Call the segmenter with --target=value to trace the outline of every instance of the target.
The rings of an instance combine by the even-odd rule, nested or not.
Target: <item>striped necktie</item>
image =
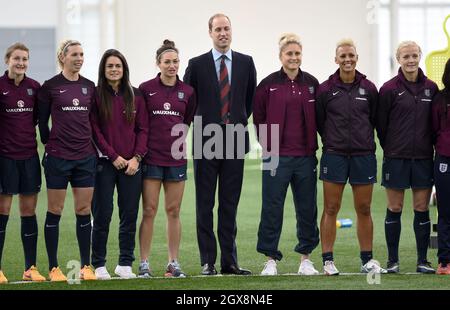
[[[225,62],[226,55],[222,55],[221,57],[220,72],[220,77],[219,81],[220,91],[221,114],[221,119],[223,124],[225,124],[229,123],[229,116],[230,94],[230,87],[228,71]]]

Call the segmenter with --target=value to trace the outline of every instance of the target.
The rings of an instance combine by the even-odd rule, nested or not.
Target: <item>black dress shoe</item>
[[[214,265],[212,264],[206,264],[208,263],[204,264],[201,274],[204,275],[211,276],[213,275],[217,275],[217,271]]]
[[[243,269],[235,265],[229,265],[231,266],[223,267],[221,269],[221,274],[226,274],[243,275],[250,275],[253,273],[249,270]]]

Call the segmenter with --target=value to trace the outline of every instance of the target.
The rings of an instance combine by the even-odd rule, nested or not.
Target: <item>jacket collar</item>
[[[328,78],[332,81],[332,83],[338,86],[342,86],[343,87],[345,85],[340,78],[340,69],[337,69],[335,73]],[[356,71],[354,83],[353,81],[352,85],[355,85],[360,84],[361,81],[366,78],[366,75],[365,75],[361,73],[357,70],[354,71]]]
[[[423,72],[421,68],[418,68],[418,78],[417,83],[419,84],[423,84],[426,82],[427,78]],[[409,83],[403,73],[403,72],[400,67],[398,70],[398,76],[399,78],[405,85]]]
[[[231,48],[225,53],[223,54],[215,49],[216,48],[212,48],[211,52],[212,52],[213,57],[214,61],[216,61],[223,55],[225,55],[226,56],[228,60],[232,61],[232,52]]]
[[[404,75],[402,70],[399,67],[398,73],[398,77],[400,81],[400,82],[411,94],[416,95],[420,93],[425,89],[426,85],[427,78],[420,67],[418,70],[418,74],[417,87],[411,87],[411,82],[407,81],[407,80]]]
[[[289,81],[291,80],[285,72],[283,68],[284,67],[282,67],[279,72],[279,76],[280,80],[285,81]],[[303,81],[304,79],[304,75],[300,67],[297,75],[294,80],[295,82],[299,83]]]
[[[121,96],[124,94],[124,90],[125,88],[122,82],[121,84],[120,84],[118,92],[115,91],[109,83],[106,83],[106,89],[111,95],[116,96],[116,95]]]
[[[8,73],[9,75],[9,71],[7,69],[4,73],[4,76],[6,80],[9,84],[15,85],[15,80],[10,78],[9,79]],[[20,83],[21,85],[27,78],[26,73],[25,75],[24,73],[24,77]]]
[[[156,77],[156,79],[161,86],[167,87],[171,87],[173,86],[169,86],[164,84],[163,83],[161,79],[161,72],[159,72]],[[181,82],[178,75],[176,77],[176,82],[174,86],[179,86],[179,85]]]

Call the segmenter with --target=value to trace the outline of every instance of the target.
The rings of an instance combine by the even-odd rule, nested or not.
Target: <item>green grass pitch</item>
[[[247,290],[360,289],[364,290],[419,289],[445,289],[449,287],[447,277],[432,275],[407,274],[415,272],[416,252],[414,235],[412,227],[413,213],[411,205],[411,193],[407,191],[402,221],[402,232],[400,244],[400,258],[402,275],[382,275],[378,284],[369,285],[365,275],[356,274],[360,269],[359,249],[356,234],[356,221],[350,186],[346,186],[342,207],[338,217],[353,219],[353,227],[338,229],[335,247],[335,262],[341,272],[350,274],[336,277],[316,276],[308,277],[295,275],[299,266],[299,255],[293,251],[296,244],[294,207],[290,190],[286,198],[283,230],[279,247],[285,256],[278,266],[279,276],[269,277],[259,277],[266,257],[256,252],[257,231],[259,222],[261,206],[261,172],[259,168],[260,160],[246,160],[243,190],[238,211],[238,232],[237,239],[239,263],[242,267],[251,269],[256,276],[244,277],[227,276],[207,277],[198,277],[201,271],[196,237],[195,220],[195,201],[192,162],[189,162],[189,180],[187,181],[181,214],[182,226],[182,240],[179,259],[184,271],[190,276],[185,279],[162,279],[167,261],[167,250],[165,232],[165,212],[161,200],[155,226],[155,232],[150,261],[156,279],[119,280],[84,282],[78,285],[71,285],[64,283],[12,284],[0,285],[0,290],[7,289],[19,290],[24,289],[47,290],[58,289],[145,290],[149,289],[168,290],[210,289],[215,290]],[[2,266],[4,271],[10,282],[20,282],[24,266],[23,252],[20,236],[20,220],[17,205],[17,198],[15,198],[7,230]],[[66,268],[67,262],[79,259],[75,230],[75,219],[71,191],[67,195],[65,209],[60,224],[59,261],[64,272],[71,271]],[[379,182],[375,185],[372,206],[372,212],[374,224],[374,257],[384,266],[388,257],[384,238],[384,217],[386,209],[385,193]],[[38,266],[42,274],[47,276],[48,263],[45,248],[43,229],[46,210],[45,180],[37,208],[39,231],[38,256]],[[118,212],[115,206],[108,244],[107,268],[112,275],[118,259]],[[318,270],[322,272],[321,263],[321,251],[320,246],[311,254]],[[319,222],[323,207],[322,183],[318,180],[318,194]],[[435,267],[437,263],[436,250],[429,250],[428,258]],[[381,173],[381,153],[378,147],[378,181]],[[133,267],[137,272],[139,253],[136,235],[136,261]],[[436,207],[431,207],[432,222],[436,223]]]

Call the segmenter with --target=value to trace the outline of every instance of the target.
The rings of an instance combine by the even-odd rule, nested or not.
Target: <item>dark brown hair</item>
[[[445,66],[444,72],[442,77],[442,81],[444,86],[444,88],[442,91],[442,92],[446,99],[446,101],[450,101],[450,59],[448,59]]]
[[[157,64],[159,64],[161,59],[162,54],[166,52],[167,51],[174,51],[178,54],[179,52],[177,48],[176,49],[175,44],[174,42],[167,39],[166,38],[163,42],[162,46],[157,50],[156,55],[156,60]]]
[[[118,57],[121,60],[123,68],[123,76],[120,82],[120,87],[124,94],[125,108],[125,115],[128,122],[132,123],[134,119],[135,104],[134,103],[135,99],[134,92],[129,79],[129,67],[125,58],[118,50],[112,49],[108,49],[103,55],[99,65],[98,82],[98,91],[100,99],[99,110],[100,116],[103,121],[107,121],[111,120],[112,108],[112,96],[108,89],[109,85],[105,73],[107,59],[112,56]]]

